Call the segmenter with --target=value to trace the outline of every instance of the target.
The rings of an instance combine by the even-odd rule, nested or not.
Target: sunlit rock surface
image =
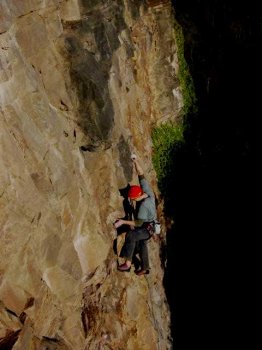
[[[169,312],[162,283],[163,275],[160,253],[160,242],[149,242],[151,273],[145,277],[137,277],[133,271],[124,274],[117,271],[117,257],[113,249],[113,242],[117,235],[112,225],[115,218],[125,216],[119,189],[137,181],[130,160],[130,152],[136,152],[142,161],[144,169],[156,193],[156,180],[151,161],[151,127],[160,121],[176,118],[183,104],[176,75],[177,61],[172,12],[168,1],[38,0],[8,0],[0,3],[0,345],[18,350],[35,349],[121,349],[140,350],[169,349]]]

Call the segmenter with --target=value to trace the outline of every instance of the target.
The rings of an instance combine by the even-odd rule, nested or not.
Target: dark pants
[[[133,255],[135,251],[136,247],[137,248],[141,259],[141,268],[144,270],[149,269],[149,261],[148,254],[147,241],[150,236],[150,235],[147,229],[143,228],[136,228],[136,229],[128,231],[125,238],[125,242],[123,247],[122,249],[121,256],[125,257],[127,260],[132,261]]]

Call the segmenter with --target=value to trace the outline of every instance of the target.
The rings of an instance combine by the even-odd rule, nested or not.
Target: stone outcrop
[[[138,153],[148,178],[157,194],[156,180],[151,161],[151,130],[154,125],[164,120],[175,119],[182,107],[182,99],[176,75],[177,67],[172,8],[168,1],[98,0],[12,0],[0,2],[0,248],[0,346],[16,350],[37,349],[125,349],[162,350],[170,348],[169,331],[169,312],[162,283],[163,271],[160,256],[160,242],[150,241],[149,246],[152,271],[147,277],[138,278],[132,271],[128,274],[117,272],[117,258],[112,245],[116,235],[112,224],[117,217],[123,217],[124,213],[119,189],[136,182],[130,159],[131,152]]]

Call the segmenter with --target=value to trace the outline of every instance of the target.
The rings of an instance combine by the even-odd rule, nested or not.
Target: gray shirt
[[[136,226],[140,226],[145,222],[151,222],[156,219],[155,197],[155,196],[149,184],[145,178],[143,177],[145,176],[139,176],[139,179],[140,185],[143,190],[143,192],[147,194],[149,196],[147,198],[143,199],[140,205],[137,216],[137,220],[135,220],[136,224]]]

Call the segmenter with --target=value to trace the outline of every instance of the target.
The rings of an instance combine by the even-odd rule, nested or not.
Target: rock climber
[[[144,176],[144,172],[135,155],[132,155],[131,157],[136,171],[138,175],[139,185],[131,185],[128,192],[128,198],[136,203],[135,218],[134,220],[128,220],[118,219],[114,224],[115,228],[118,228],[123,225],[128,225],[131,229],[126,233],[125,242],[122,249],[121,256],[125,258],[125,262],[117,267],[119,271],[130,271],[133,255],[137,246],[139,246],[139,250],[141,262],[141,268],[135,271],[138,276],[149,273],[149,262],[147,242],[153,233],[153,227],[152,223],[156,220],[156,215],[155,198],[154,193],[148,183]]]

